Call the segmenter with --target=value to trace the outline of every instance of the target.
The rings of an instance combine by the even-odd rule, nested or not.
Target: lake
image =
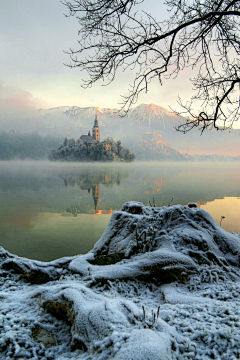
[[[0,162],[0,245],[9,251],[20,256],[45,261],[49,261],[60,257],[86,253],[92,248],[95,242],[99,239],[107,225],[114,210],[119,210],[124,202],[131,200],[140,201],[147,205],[154,200],[157,207],[168,205],[174,195],[173,204],[188,204],[188,202],[196,202],[202,208],[210,212],[218,223],[222,220],[221,226],[226,230],[232,232],[240,232],[240,163],[170,163],[164,162],[128,163],[124,164],[120,163],[103,164],[97,163],[63,163],[19,161]]]

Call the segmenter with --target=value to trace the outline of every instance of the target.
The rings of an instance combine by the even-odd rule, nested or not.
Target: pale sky
[[[58,0],[2,0],[0,15],[0,43],[1,47],[0,56],[0,119],[6,113],[23,114],[30,109],[49,108],[59,106],[77,106],[84,107],[88,106],[118,108],[121,101],[120,95],[126,95],[129,87],[130,78],[134,74],[129,71],[125,73],[119,72],[117,78],[111,85],[102,87],[100,83],[96,84],[90,89],[81,88],[83,73],[76,68],[71,69],[63,65],[70,62],[70,57],[63,52],[70,48],[77,49],[78,31],[78,21],[73,17],[65,17],[63,13],[67,13],[67,8]],[[176,102],[178,94],[186,101],[192,94],[192,86],[189,80],[193,75],[189,68],[183,71],[178,78],[165,81],[163,87],[155,80],[150,84],[148,94],[142,93],[137,104],[146,103],[153,103],[164,107],[176,109]],[[161,0],[146,0],[141,6],[145,10],[154,14],[159,20],[167,16]]]
[[[58,0],[2,0],[0,16],[0,42],[1,46],[0,59],[1,70],[0,77],[0,92],[1,106],[9,105],[23,107],[47,108],[58,106],[83,106],[118,107],[121,100],[120,95],[127,95],[130,73],[119,73],[116,81],[108,87],[102,87],[100,83],[87,90],[81,88],[82,73],[77,69],[70,69],[62,64],[70,62],[69,56],[65,53],[70,47],[77,48],[78,30],[78,21],[74,18],[66,18],[63,14],[67,12],[66,7]],[[149,93],[140,95],[139,103],[153,103],[166,107],[174,104],[173,94],[184,93],[189,89],[186,85],[186,74],[182,80],[167,82],[163,88],[156,81],[151,85]],[[148,10],[151,3],[156,5],[156,0],[147,0]],[[160,16],[163,10],[159,5]]]

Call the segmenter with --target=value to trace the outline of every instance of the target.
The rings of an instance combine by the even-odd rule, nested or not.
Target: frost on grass
[[[211,359],[232,360],[240,358],[240,268],[240,240],[238,235],[226,232],[215,222],[209,214],[192,203],[187,206],[180,205],[158,208],[134,202],[128,202],[118,211],[113,214],[109,224],[103,235],[88,254],[44,263],[17,257],[1,248],[0,255],[1,287],[0,298],[0,359],[79,359],[150,360],[191,359],[200,360]]]

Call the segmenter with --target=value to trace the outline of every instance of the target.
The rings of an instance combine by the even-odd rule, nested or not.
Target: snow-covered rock
[[[88,254],[57,260],[47,263],[20,258],[1,249],[0,254],[1,287],[0,294],[0,359],[82,359],[147,360],[194,359],[198,360],[213,359],[235,360],[240,358],[240,241],[239,236],[224,231],[209,214],[192,203],[187,206],[179,205],[159,208],[147,206],[136,202],[128,202],[118,211],[114,212],[108,226],[103,235]]]

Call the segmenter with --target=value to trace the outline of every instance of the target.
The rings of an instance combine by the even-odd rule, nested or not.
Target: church
[[[95,115],[95,119],[94,124],[92,130],[92,135],[91,137],[91,132],[89,130],[88,135],[82,135],[80,138],[81,141],[86,142],[89,144],[92,144],[96,142],[100,142],[100,129],[98,123],[97,115]],[[111,143],[110,145],[109,141],[106,140],[103,142],[104,150],[107,151],[111,151]]]
[[[88,135],[83,135],[79,138],[84,142],[86,142],[91,144],[97,141],[101,142],[100,141],[100,131],[98,123],[97,115],[95,115],[95,119],[93,128],[92,129],[92,135],[91,137],[91,132],[89,130]]]

